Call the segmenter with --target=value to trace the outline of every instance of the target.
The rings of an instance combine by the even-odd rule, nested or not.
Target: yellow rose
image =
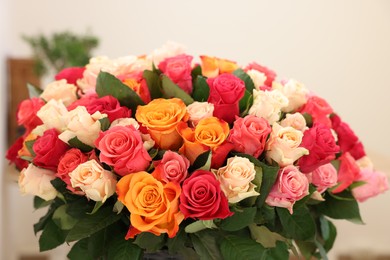
[[[229,60],[217,58],[215,57],[206,56],[202,55],[204,56],[200,56],[201,62],[202,73],[204,77],[212,78],[224,73],[231,73],[238,68],[238,65],[234,62]]]

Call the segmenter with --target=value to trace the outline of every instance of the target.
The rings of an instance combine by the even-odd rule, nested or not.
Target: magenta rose
[[[68,82],[66,83],[77,85],[77,80],[83,78],[83,74],[85,70],[85,67],[70,67],[62,70],[57,74],[55,75],[55,79],[58,80],[64,79]]]
[[[334,114],[331,118],[332,126],[332,128],[336,131],[338,139],[338,143],[343,153],[349,152],[354,158],[356,160],[357,160],[365,156],[365,151],[363,146],[354,132],[349,126],[347,123],[343,122],[339,116]]]
[[[194,218],[202,220],[209,220],[217,218],[224,219],[234,214],[229,209],[228,199],[224,194],[220,187],[220,184],[213,173],[203,170],[194,171],[191,176],[184,181],[182,188],[182,192],[180,196],[180,211],[184,214],[185,218]]]
[[[165,152],[161,161],[157,161],[154,163],[156,167],[152,175],[157,179],[165,183],[171,182],[175,182],[180,184],[184,181],[188,174],[188,170],[190,163],[188,159],[184,156],[169,150]]]
[[[314,124],[314,126],[304,132],[304,135],[300,146],[305,148],[309,150],[309,154],[302,156],[298,162],[300,169],[304,173],[309,173],[313,171],[320,166],[328,163],[332,160],[335,159],[336,155],[340,150],[339,146],[337,145],[330,129],[326,126],[322,124]]]
[[[113,166],[115,172],[122,176],[132,173],[146,170],[149,166],[152,159],[144,147],[141,135],[133,126],[115,126],[107,131],[101,132],[98,138],[95,142],[95,146],[100,150],[99,160],[110,166]]]
[[[311,183],[315,185],[317,187],[317,191],[321,193],[325,191],[327,188],[331,188],[337,184],[337,171],[334,166],[330,163],[328,163],[319,167],[312,172],[311,177]]]
[[[353,189],[352,190],[352,194],[359,202],[363,202],[370,198],[380,194],[384,192],[389,189],[388,179],[385,173],[377,171],[372,170],[368,168],[361,170],[360,175],[358,181],[362,181],[366,183]]]
[[[27,168],[28,164],[29,164],[28,161],[21,159],[18,155],[18,151],[23,148],[24,137],[19,137],[9,148],[6,153],[6,160],[7,158],[10,162],[11,165],[11,163],[15,164],[16,168],[20,170],[24,168]]]
[[[333,190],[332,191],[333,193],[337,193],[341,192],[347,188],[355,181],[359,178],[360,169],[357,164],[355,160],[350,153],[345,153],[339,158],[340,162],[340,167],[338,171],[338,186]]]
[[[89,114],[93,114],[98,111],[103,114],[107,114],[107,116],[112,123],[115,119],[122,118],[127,118],[131,116],[131,110],[126,107],[120,105],[118,100],[112,96],[106,96],[99,98],[96,93],[92,93],[94,94],[89,94],[74,102],[69,106],[68,105],[68,110],[72,110],[79,106],[85,106]]]
[[[192,93],[192,78],[191,73],[192,69],[191,62],[193,57],[185,54],[181,54],[176,56],[167,58],[160,63],[158,67],[162,72],[164,74],[172,80],[176,84],[187,93],[190,94]]]
[[[261,86],[261,90],[268,89],[266,90],[270,89],[271,86],[272,88],[272,83],[275,79],[276,77],[276,73],[270,69],[254,62],[252,63],[250,63],[245,69],[245,71],[251,70],[253,69],[258,71],[262,73],[266,76],[266,80],[263,84],[267,87],[266,88],[262,88]]]
[[[333,110],[331,107],[327,102],[327,101],[320,97],[316,96],[310,96],[308,99],[306,104],[301,108],[299,112],[303,114],[306,113],[312,116],[313,123],[321,123],[329,127],[332,125],[329,116],[332,112],[333,114]]]
[[[287,208],[292,215],[293,213],[293,207],[294,203],[309,194],[309,182],[307,177],[296,167],[292,165],[289,165],[279,170],[277,179],[270,192],[266,199],[266,203],[271,206],[275,206],[280,207]]]
[[[27,99],[22,101],[18,106],[17,117],[17,121],[19,125],[23,125],[26,129],[26,133],[28,133],[32,131],[36,126],[43,124],[41,120],[37,115],[37,113],[40,109],[41,107],[45,105],[45,103],[42,99],[38,98],[30,98],[32,99]]]
[[[266,142],[268,136],[271,132],[271,128],[267,120],[263,118],[257,117],[252,115],[248,115],[243,118],[237,118],[231,131],[228,140],[234,144],[234,150],[240,152],[248,154],[253,156],[257,158],[264,150]]]
[[[213,78],[206,79],[210,88],[210,92],[208,102],[214,104],[214,110],[213,115],[231,124],[239,114],[239,103],[240,99],[244,96],[245,90],[245,85],[243,81],[234,75],[225,73]]]
[[[33,163],[37,166],[51,170],[55,172],[57,168],[59,161],[62,156],[69,148],[69,146],[58,138],[58,133],[56,129],[49,129],[44,132],[42,136],[37,138],[33,145],[33,150],[35,154],[33,161]]]

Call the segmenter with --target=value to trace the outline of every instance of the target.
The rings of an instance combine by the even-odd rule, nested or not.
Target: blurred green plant
[[[91,56],[91,51],[98,46],[99,42],[98,38],[90,34],[78,35],[68,31],[55,33],[50,36],[46,36],[42,34],[35,36],[22,36],[23,40],[29,44],[33,51],[33,57],[35,61],[35,70],[38,76],[43,76],[52,70],[56,73],[67,67],[79,66],[83,66],[87,64]]]

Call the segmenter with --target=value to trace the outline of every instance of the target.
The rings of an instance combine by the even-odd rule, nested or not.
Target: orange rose
[[[33,157],[33,156],[30,151],[29,151],[27,147],[26,142],[31,141],[37,139],[38,136],[35,134],[31,133],[29,134],[28,134],[23,143],[23,147],[18,151],[18,156],[21,157],[23,156],[28,157]]]
[[[142,232],[149,232],[158,236],[162,233],[167,233],[170,238],[175,236],[179,229],[179,225],[184,218],[183,214],[179,210],[179,199],[181,192],[179,184],[171,182],[164,184],[159,181],[147,172],[143,171],[127,175],[121,178],[117,185],[116,191],[118,195],[118,200],[124,204],[130,212],[130,218],[131,226],[125,239],[132,238]]]
[[[222,120],[215,117],[211,117],[200,120],[195,129],[190,128],[186,123],[180,123],[177,128],[179,133],[184,139],[184,143],[179,151],[183,154],[189,159],[192,164],[199,155],[204,152],[211,149],[213,151],[214,151],[225,142],[229,134],[229,127],[228,123]]]
[[[142,106],[138,106],[135,117],[142,125],[146,127],[152,138],[155,141],[159,148],[166,150],[176,150],[182,145],[182,139],[176,129],[177,124],[182,121],[186,122],[189,116],[186,110],[186,106],[182,100],[177,98],[170,99],[155,99],[146,105]]]
[[[217,58],[216,57],[204,56],[200,56],[201,62],[202,73],[204,77],[212,78],[218,76],[219,74],[226,73],[231,73],[238,68],[238,65],[234,62],[229,60]]]

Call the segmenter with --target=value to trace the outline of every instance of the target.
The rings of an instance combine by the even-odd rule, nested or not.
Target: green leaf
[[[89,214],[94,214],[102,207],[104,203],[100,202],[102,201],[97,201],[95,204],[95,205],[93,209],[90,213],[86,213]]]
[[[306,122],[306,124],[308,127],[312,127],[313,123],[313,119],[311,115],[307,113],[304,113],[302,114]]]
[[[318,249],[321,257],[321,259],[326,260],[328,260],[328,258],[325,250],[321,243],[320,243],[316,240],[314,240],[314,242]]]
[[[178,98],[182,100],[186,105],[188,105],[194,102],[194,99],[178,86],[171,81],[166,75],[162,75],[162,81],[163,97],[166,98]]]
[[[260,194],[258,198],[256,203],[258,208],[262,207],[270,191],[276,180],[278,175],[279,167],[269,166],[263,163],[261,163],[261,167],[263,171],[262,181],[261,183]]]
[[[67,187],[66,189],[67,184],[59,178],[55,178],[55,179],[50,181],[53,186],[58,192],[63,193],[67,192]]]
[[[272,248],[268,248],[264,257],[264,259],[289,259],[289,255],[288,246],[286,243],[280,241],[276,241],[276,246]]]
[[[248,90],[251,94],[253,91],[254,88],[255,90],[255,86],[252,79],[251,78],[245,71],[240,68],[233,71],[233,75],[237,76],[239,78],[244,81],[247,92]]]
[[[25,144],[27,148],[27,150],[31,153],[32,157],[36,157],[34,156],[36,155],[34,149],[33,151],[33,146],[36,140],[35,138],[34,140],[30,140],[25,142]]]
[[[109,129],[110,125],[110,121],[108,117],[104,117],[100,119],[99,120],[99,121],[101,125],[101,129],[103,132]]]
[[[143,259],[143,252],[141,248],[134,244],[132,240],[125,240],[123,236],[116,236],[112,241],[108,249],[108,255],[107,259],[111,260],[139,260]]]
[[[224,237],[221,244],[221,252],[224,260],[241,260],[243,259],[248,260],[252,260],[265,259],[264,257],[266,252],[265,248],[260,244],[253,240],[249,238],[245,238],[229,235]]]
[[[89,236],[114,223],[120,219],[121,215],[113,213],[111,207],[102,208],[99,212],[99,214],[87,215],[78,222],[70,231],[67,237],[66,236],[66,241],[69,242],[79,240]]]
[[[124,204],[118,200],[117,200],[113,207],[113,212],[117,212],[115,213],[120,214],[124,207]]]
[[[190,236],[195,250],[202,260],[218,260],[223,259],[218,245],[220,239],[219,234],[215,231],[208,229],[195,233],[191,233]]]
[[[151,97],[151,99],[155,99],[160,98],[162,97],[162,93],[161,84],[160,78],[158,73],[152,71],[146,70],[143,73],[143,78],[146,80],[147,84]]]
[[[302,256],[307,260],[312,259],[313,254],[316,252],[317,248],[317,247],[314,242],[310,241],[302,241],[296,240],[295,242],[297,245]]]
[[[218,227],[214,224],[213,220],[199,220],[190,224],[185,227],[185,232],[188,233],[195,233],[205,229],[209,229],[216,228]]]
[[[279,241],[286,241],[286,238],[275,232],[271,232],[267,227],[263,226],[258,226],[254,224],[250,224],[249,227],[251,233],[251,237],[257,242],[259,243],[266,248],[271,248],[276,246],[276,242]]]
[[[144,105],[144,103],[137,93],[129,87],[124,84],[117,78],[109,73],[105,72],[100,72],[97,78],[96,87],[96,92],[99,97],[110,95],[116,98],[122,106],[126,106],[132,110],[132,114],[134,115],[136,111],[138,105]]]
[[[93,259],[99,259],[104,256],[106,250],[106,246],[107,240],[106,234],[108,231],[107,227],[95,233],[89,237],[88,242],[88,255],[92,256]]]
[[[77,222],[77,219],[74,218],[65,212],[68,206],[66,204],[59,207],[58,207],[54,213],[52,218],[56,225],[63,230],[68,230],[72,229]]]
[[[50,219],[44,228],[42,233],[39,239],[39,242],[40,252],[49,250],[53,249],[62,244],[65,242],[65,238],[67,233],[63,231],[51,220]]]
[[[327,194],[338,200],[343,200],[354,201],[355,199],[351,192],[349,190],[345,190],[343,191],[335,194],[331,192],[328,192]]]
[[[35,235],[40,231],[44,229],[44,228],[47,224],[51,218],[55,210],[55,208],[54,207],[50,207],[47,213],[43,216],[42,216],[38,222],[33,225]]]
[[[38,87],[33,85],[29,83],[27,83],[27,88],[29,93],[29,97],[31,98],[38,97],[36,98],[40,97],[40,96],[43,91],[43,90]]]
[[[179,256],[182,256],[183,259],[188,260],[199,260],[200,258],[199,256],[193,248],[185,247],[181,247],[178,253]]]
[[[252,106],[253,102],[253,95],[247,90],[245,90],[244,95],[240,100],[239,103],[239,108],[241,115],[241,116],[245,116],[248,112],[250,107]]]
[[[88,260],[93,260],[92,256],[90,254],[89,256],[88,247],[88,239],[81,239],[83,240],[79,240],[78,242],[74,244],[67,256],[69,259],[70,260],[81,260],[79,259]]]
[[[34,202],[33,200],[34,209],[39,209],[45,207],[46,207],[52,203],[54,201],[52,200],[46,201],[43,199],[37,196],[34,196]]]
[[[87,202],[89,201],[84,197],[82,197],[78,199],[71,203],[67,204],[68,206],[66,212],[71,216],[75,218],[80,218],[85,217],[85,216],[87,212],[91,212],[93,210],[93,206]]]
[[[320,225],[321,233],[322,237],[325,242],[324,244],[324,248],[327,252],[328,251],[332,248],[337,235],[337,230],[333,223],[327,219],[323,216],[322,215],[319,219],[320,221]]]
[[[284,230],[285,230],[288,235],[297,240],[304,240],[302,241],[313,239],[316,233],[316,226],[314,221],[307,207],[306,206],[302,206],[296,209],[295,207],[292,216],[287,209],[277,207],[276,210],[279,217]]]
[[[249,208],[244,208],[239,210],[234,208],[232,208],[234,214],[231,216],[222,220],[220,226],[221,229],[228,231],[236,231],[248,226],[249,225],[254,222],[254,218],[256,214],[257,208],[255,207],[251,207]]]
[[[209,170],[210,170],[211,164],[212,151],[206,151],[198,156],[188,171],[191,172],[198,169]]]
[[[200,65],[198,65],[194,67],[191,72],[191,76],[193,80],[193,83],[197,78],[197,77],[202,75],[202,70]]]
[[[168,250],[170,254],[174,254],[178,252],[183,248],[185,247],[186,240],[188,239],[187,235],[184,230],[183,228],[180,228],[177,234],[172,238],[167,238],[167,242],[166,244],[168,248]]]
[[[193,88],[192,97],[193,97],[195,101],[204,102],[208,100],[210,89],[208,85],[205,77],[199,75],[196,79]]]
[[[157,236],[151,233],[147,232],[143,232],[137,236],[134,242],[134,244],[138,245],[140,248],[145,249],[149,252],[155,252],[162,248],[165,244],[165,235],[161,234],[160,236]]]
[[[87,153],[93,150],[93,147],[90,146],[81,142],[77,137],[76,135],[75,137],[68,140],[68,144],[72,147],[77,148],[82,151],[82,152]]]
[[[351,190],[360,186],[367,184],[367,182],[363,181],[356,181],[352,183],[349,187]]]

